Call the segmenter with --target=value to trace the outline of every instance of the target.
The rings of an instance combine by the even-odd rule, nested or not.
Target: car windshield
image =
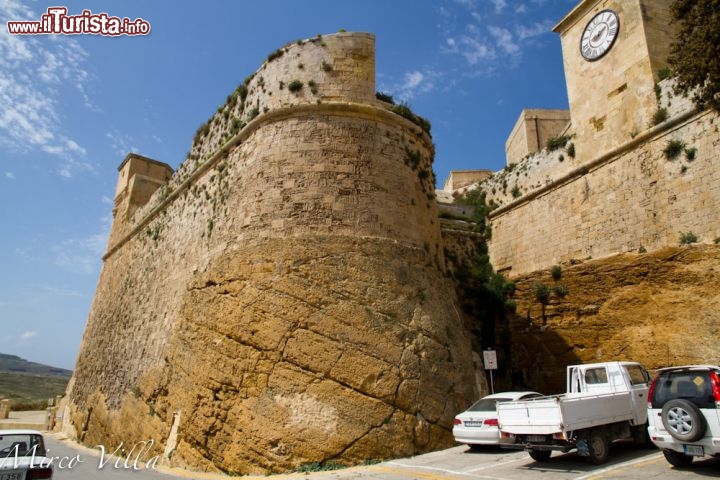
[[[41,435],[37,434],[0,434],[0,459],[12,457],[31,456],[45,456],[45,450]]]
[[[653,408],[662,408],[667,401],[674,399],[684,399],[692,402],[701,408],[715,408],[715,403],[711,388],[711,384],[709,376],[709,371],[671,371],[662,374],[658,380],[653,395],[652,404]]]
[[[476,411],[495,411],[496,407],[496,403],[503,402],[512,401],[512,398],[506,398],[502,397],[500,398],[485,398],[481,399],[471,406],[468,411],[478,412]]]

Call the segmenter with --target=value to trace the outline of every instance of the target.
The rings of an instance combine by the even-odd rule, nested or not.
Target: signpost
[[[483,352],[483,360],[485,369],[490,371],[491,389],[491,393],[495,394],[494,393],[493,374],[493,370],[497,370],[497,358],[496,351],[489,349]]]

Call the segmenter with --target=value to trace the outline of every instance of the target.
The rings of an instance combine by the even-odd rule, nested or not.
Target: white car
[[[497,402],[503,402],[530,399],[544,396],[540,393],[528,391],[520,392],[503,392],[490,395],[479,400],[464,412],[456,416],[454,420],[453,432],[456,442],[468,444],[472,450],[484,445],[495,445],[499,443],[499,433],[496,406]]]
[[[720,365],[692,365],[658,369],[658,375],[651,385],[648,395],[648,433],[652,442],[661,449],[667,461],[675,467],[689,467],[695,457],[720,456]]]
[[[51,459],[46,457],[46,450],[42,433],[34,430],[0,430],[0,480],[24,480],[51,479],[53,475],[53,469],[51,463]]]

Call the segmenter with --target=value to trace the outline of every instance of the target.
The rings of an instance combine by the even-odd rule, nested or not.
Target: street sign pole
[[[497,369],[497,358],[496,351],[489,348],[485,351],[483,351],[483,358],[485,369],[490,371],[491,391],[494,395],[493,370]]]

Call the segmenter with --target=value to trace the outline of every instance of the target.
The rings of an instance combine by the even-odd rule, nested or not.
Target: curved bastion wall
[[[68,395],[64,428],[89,445],[126,445],[153,439],[152,453],[174,466],[239,473],[281,472],[311,462],[357,463],[365,460],[412,454],[454,444],[451,433],[453,416],[477,397],[470,342],[445,270],[432,171],[433,146],[427,132],[374,98],[374,36],[366,34],[342,33],[293,43],[275,54],[239,87],[196,134],[188,160],[170,177],[164,164],[132,154],[121,165],[110,240]],[[304,85],[292,93],[287,87],[296,79]]]

